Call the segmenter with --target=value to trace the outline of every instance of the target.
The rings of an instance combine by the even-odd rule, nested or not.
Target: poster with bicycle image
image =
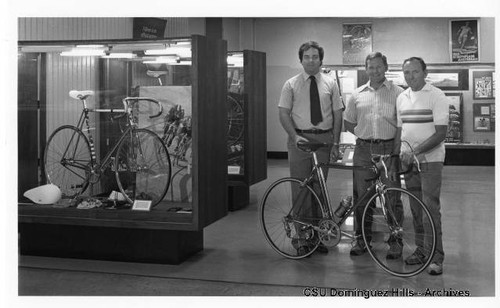
[[[479,36],[480,32],[478,20],[476,19],[466,19],[462,20],[450,20],[450,54],[452,63],[465,62],[479,62]]]

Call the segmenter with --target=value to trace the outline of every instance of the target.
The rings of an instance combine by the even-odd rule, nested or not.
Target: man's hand
[[[336,162],[340,157],[339,145],[337,144],[336,146],[335,143],[332,147],[330,154],[330,162]]]
[[[401,162],[405,165],[409,165],[413,163],[414,159],[414,153],[409,151],[402,151],[400,155]]]
[[[304,137],[299,135],[295,135],[295,144],[297,148],[297,144],[301,142],[308,142],[309,140]]]

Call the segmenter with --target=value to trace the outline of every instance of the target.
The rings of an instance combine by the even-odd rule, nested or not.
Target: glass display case
[[[248,204],[249,200],[249,186],[267,178],[267,156],[266,123],[267,119],[266,112],[266,70],[265,53],[248,50],[229,52],[227,59],[227,140],[227,155],[228,159],[227,166],[229,190],[228,206],[230,210],[238,209]]]
[[[34,239],[36,235],[79,225],[86,233],[99,231],[99,238],[113,242],[116,229],[124,229],[147,236],[157,236],[154,230],[171,231],[163,234],[169,236],[187,231],[175,239],[190,237],[196,251],[203,242],[201,233],[204,227],[226,215],[227,211],[226,78],[226,41],[197,35],[191,37],[149,41],[126,40],[71,42],[19,42],[19,91],[28,87],[37,87],[30,96],[19,96],[19,112],[37,115],[38,123],[20,132],[19,139],[36,143],[37,157],[25,157],[21,153],[19,159],[36,163],[28,165],[37,170],[26,173],[29,179],[23,178],[23,166],[20,162],[19,192],[24,192],[36,186],[53,184],[59,187],[63,197],[55,204],[37,204],[19,194],[19,224],[24,240],[23,251],[42,249],[41,244],[54,245],[41,240],[39,246]],[[77,238],[80,231],[62,231]],[[59,254],[66,254],[69,247],[61,247]],[[21,142],[19,151],[23,153],[26,142]],[[34,58],[37,64],[33,67],[30,63]]]

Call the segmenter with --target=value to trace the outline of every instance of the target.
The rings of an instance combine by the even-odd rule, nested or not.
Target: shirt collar
[[[431,84],[426,82],[426,83],[422,89],[418,91],[416,91],[410,90],[412,89],[408,87],[407,91],[406,92],[406,96],[409,97],[410,93],[411,92],[415,93],[416,92],[424,92],[431,91]]]
[[[306,72],[302,72],[302,74],[304,81],[307,81],[311,75],[307,74]],[[318,73],[314,75],[317,81],[318,80],[321,78],[321,71],[319,72]]]
[[[373,89],[370,85],[370,81],[367,82],[367,83],[361,86],[360,92],[364,91],[368,89]],[[384,86],[389,89],[392,87],[393,83],[386,78],[383,83],[382,86]]]

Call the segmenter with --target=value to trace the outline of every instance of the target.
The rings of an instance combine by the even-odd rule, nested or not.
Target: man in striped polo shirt
[[[403,92],[402,88],[387,80],[385,74],[388,69],[387,57],[379,52],[373,52],[366,57],[365,68],[369,78],[369,82],[356,89],[348,101],[344,115],[344,125],[346,130],[357,136],[353,159],[353,166],[371,166],[371,154],[392,154],[397,125],[396,110],[396,100],[399,94]],[[353,201],[355,204],[371,184],[364,179],[373,177],[373,172],[368,169],[353,169]],[[356,240],[349,254],[356,256],[363,254],[367,251],[362,236],[361,222],[364,208],[359,206],[354,212],[355,224],[355,232]],[[386,258],[393,259],[401,258],[402,253],[402,245],[392,238],[389,241],[389,250]],[[387,178],[382,178],[389,187],[400,187],[400,180],[391,181]],[[371,223],[366,223],[366,230],[371,231]],[[371,234],[367,234],[367,241],[371,240]]]
[[[423,59],[416,57],[412,57],[403,61],[403,69],[404,77],[409,87],[397,99],[397,113],[398,127],[395,140],[395,153],[400,153],[402,164],[410,164],[415,154],[420,164],[421,173],[409,173],[405,174],[406,187],[426,204],[433,218],[436,229],[436,252],[428,268],[428,273],[432,275],[441,275],[443,270],[444,253],[443,249],[440,206],[440,193],[442,178],[442,172],[445,156],[445,147],[444,142],[447,130],[449,111],[448,100],[443,92],[425,81],[427,74],[426,65]],[[415,264],[425,261],[428,256],[423,255],[423,249],[418,248],[411,256],[404,261],[408,264]],[[410,147],[406,147],[406,141]]]

